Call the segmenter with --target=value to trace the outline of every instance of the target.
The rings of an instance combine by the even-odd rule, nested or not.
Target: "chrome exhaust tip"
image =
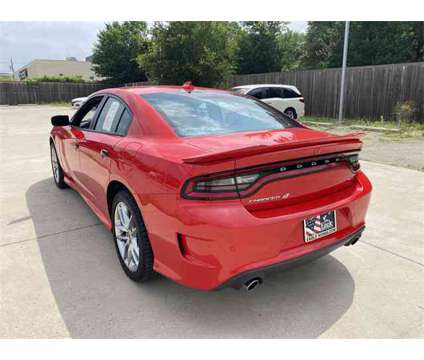
[[[351,246],[357,243],[360,238],[360,236],[357,237],[353,239],[344,245],[347,246]]]
[[[260,278],[254,278],[244,283],[244,287],[247,292],[249,292],[253,291],[256,287],[262,283],[262,279]]]

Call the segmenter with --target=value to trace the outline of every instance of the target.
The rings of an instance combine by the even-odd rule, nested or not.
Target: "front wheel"
[[[54,143],[50,143],[51,165],[53,174],[53,178],[55,183],[58,188],[63,189],[68,187],[64,180],[64,173],[62,168],[59,162]]]
[[[150,244],[145,226],[138,206],[134,199],[129,192],[123,190],[118,192],[114,198],[112,206],[113,234],[118,257],[122,267],[128,277],[135,281],[143,282],[149,280],[153,274],[153,252]]]

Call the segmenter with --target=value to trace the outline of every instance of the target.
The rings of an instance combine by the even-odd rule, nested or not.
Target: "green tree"
[[[349,46],[350,50],[348,60],[351,66],[382,64],[421,61],[423,60],[422,55],[419,59],[419,46],[417,41],[420,35],[417,31],[418,22],[399,22],[394,21],[390,22],[353,22],[352,26]],[[342,48],[341,43],[338,48],[338,52],[341,54]]]
[[[140,55],[137,59],[142,69],[146,69],[149,80],[155,81],[161,84],[181,84],[185,81],[190,80],[196,85],[209,86],[218,86],[223,85],[228,77],[232,72],[232,61],[235,37],[238,31],[237,23],[217,22],[189,22],[177,21],[166,23],[161,22],[155,24],[152,30],[152,44],[148,52]]]
[[[282,31],[286,29],[286,23],[282,22],[267,22],[251,21],[242,23],[243,32],[239,33],[237,47],[235,55],[235,63],[238,74],[261,73],[277,71],[281,71],[281,63],[280,58],[278,37]]]
[[[114,22],[106,24],[106,28],[99,33],[94,49],[92,61],[94,65],[93,67],[96,74],[116,84],[131,82],[143,81],[147,79],[145,73],[140,67],[137,62],[137,57],[142,53],[147,51],[149,43],[148,38],[147,24],[144,22],[136,22],[129,21],[125,22]]]
[[[334,62],[335,51],[336,53],[336,57],[340,55],[337,50],[343,40],[341,37],[343,33],[343,26],[342,22],[309,22],[308,25],[305,41],[305,51],[303,63],[305,68],[325,68],[330,67],[330,64]],[[340,65],[340,58],[339,61],[336,66],[336,67]]]
[[[288,30],[277,35],[279,49],[280,59],[280,66],[282,70],[289,70],[296,69],[301,67],[304,54],[305,41],[306,35],[303,33]]]
[[[376,65],[382,64],[406,62],[423,61],[424,22],[391,22],[351,22],[349,36],[348,66]],[[344,31],[344,22],[309,22],[306,38],[304,64],[308,68],[340,67],[341,63]]]

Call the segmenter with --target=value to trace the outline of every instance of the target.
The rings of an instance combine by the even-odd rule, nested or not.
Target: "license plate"
[[[304,233],[304,238],[305,242],[310,242],[327,235],[336,232],[336,214],[334,210],[325,213],[308,218],[303,221]]]

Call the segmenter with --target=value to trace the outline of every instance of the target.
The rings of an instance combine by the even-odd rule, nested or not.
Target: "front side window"
[[[114,98],[109,97],[105,103],[101,111],[95,126],[95,130],[102,132],[114,132],[117,126],[124,107],[121,102]]]
[[[72,125],[77,126],[83,128],[90,128],[91,124],[94,119],[97,109],[101,102],[103,98],[102,96],[98,96],[88,100],[74,116],[72,120]]]
[[[258,99],[265,99],[267,97],[267,93],[266,88],[257,88],[259,89],[254,89],[249,92],[248,93],[247,95],[254,97]]]
[[[179,136],[195,136],[266,130],[281,129],[292,127],[298,127],[299,125],[285,116],[257,100],[251,98],[225,93],[217,93],[205,91],[194,91],[190,93],[183,91],[179,93],[154,93],[142,95],[143,98],[149,102],[162,116],[170,125]]]

